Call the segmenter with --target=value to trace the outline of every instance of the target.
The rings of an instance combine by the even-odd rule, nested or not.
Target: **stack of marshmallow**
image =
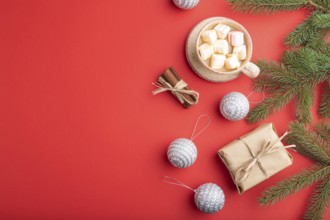
[[[199,46],[199,50],[200,56],[205,62],[209,59],[209,65],[211,69],[219,70],[225,67],[225,70],[233,70],[239,68],[241,64],[241,62],[245,60],[247,55],[247,52],[244,40],[244,33],[240,31],[233,30],[228,26],[224,24],[217,24],[212,30],[208,30],[204,31],[201,35],[201,39],[203,44]]]

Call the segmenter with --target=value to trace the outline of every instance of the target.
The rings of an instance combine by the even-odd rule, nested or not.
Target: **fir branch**
[[[317,134],[322,140],[324,142],[330,144],[330,125],[328,124],[324,121],[319,124],[315,126],[314,125],[314,129]],[[330,147],[329,145],[329,149],[330,151]]]
[[[262,193],[262,197],[258,199],[259,203],[262,205],[271,205],[278,201],[282,200],[289,195],[297,192],[303,188],[312,184],[329,176],[330,172],[330,166],[322,166],[317,164],[308,169],[306,169],[288,179],[281,181],[274,186],[269,188]]]
[[[277,90],[277,92],[273,94],[273,96],[272,97],[268,97],[262,102],[256,105],[249,113],[247,119],[248,123],[254,123],[261,120],[265,119],[268,115],[273,113],[288,104],[295,96],[298,91],[293,88],[292,90],[292,88],[285,91],[281,90]]]
[[[306,43],[306,48],[308,48],[312,49],[317,52],[321,54],[330,54],[330,45],[325,39],[326,36],[328,32],[328,30],[324,29],[320,30],[319,29],[318,35],[317,35],[310,37]]]
[[[243,0],[245,1],[239,0],[227,0],[231,5],[234,10],[247,13],[272,13],[282,11],[293,11],[303,7],[309,6],[309,1],[307,0]]]
[[[264,61],[260,60],[257,65],[261,68],[261,72],[258,78],[256,78],[253,82],[253,88],[258,91],[262,91],[263,90],[268,93],[272,93],[278,90],[279,86],[284,87],[287,89],[293,88],[291,87],[295,86],[299,86],[300,85],[300,81],[295,77],[293,73],[289,71],[283,66],[282,66],[276,62],[272,61]]]
[[[318,111],[318,114],[323,118],[329,118],[330,116],[330,81],[329,79],[325,87],[323,94],[321,95],[321,99]]]
[[[304,44],[309,38],[314,37],[317,35],[317,31],[312,21],[313,15],[312,15],[309,17],[302,23],[295,28],[294,31],[289,34],[285,40],[285,45],[295,47]]]
[[[313,92],[311,92],[311,88],[309,86],[305,86],[300,88],[300,91],[297,96],[296,115],[297,120],[298,120],[304,123],[309,123],[312,119],[311,113],[310,110],[313,104],[314,96]]]
[[[296,146],[296,150],[303,155],[321,164],[330,165],[330,152],[327,148],[323,146],[322,142],[317,136],[315,133],[310,131],[306,128],[305,128],[304,124],[298,122],[294,122],[290,124],[290,129],[291,133],[287,135],[285,139],[288,144],[295,144]]]
[[[311,21],[312,25],[318,28],[323,29],[329,29],[330,27],[330,14],[316,14],[312,17]]]
[[[320,182],[318,186],[315,190],[311,198],[307,209],[303,217],[307,220],[322,220],[324,215],[325,215],[327,209],[327,205],[328,207],[330,203],[330,176],[328,175],[325,179]]]
[[[309,4],[313,6],[316,9],[320,10],[324,12],[330,12],[330,4],[328,0],[309,0]]]
[[[282,61],[286,66],[288,69],[295,73],[295,75],[301,79],[301,76],[306,77],[318,72],[319,70],[319,62],[317,53],[314,50],[307,48],[304,47],[296,51],[289,51],[285,52],[284,57],[283,55]]]

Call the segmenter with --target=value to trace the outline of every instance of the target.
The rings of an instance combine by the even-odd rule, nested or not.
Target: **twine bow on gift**
[[[242,139],[240,137],[240,139],[245,145],[248,149],[252,157],[252,158],[247,161],[240,167],[236,173],[235,178],[234,178],[236,183],[239,183],[246,179],[249,175],[252,169],[257,165],[259,166],[261,170],[265,175],[268,178],[267,172],[260,162],[260,158],[268,154],[270,154],[284,149],[291,148],[295,147],[295,145],[290,145],[282,147],[283,146],[275,146],[289,133],[287,132],[286,132],[279,138],[274,141],[275,142],[268,141],[262,146],[259,152],[255,155],[253,153],[251,149],[247,143]]]
[[[160,77],[158,81],[158,82],[153,83],[154,86],[159,87],[151,93],[154,95],[167,91],[171,91],[172,94],[176,96],[181,103],[184,103],[184,101],[190,104],[191,105],[197,104],[198,102],[199,97],[199,93],[193,90],[189,90],[184,88],[188,86],[187,85],[182,79],[176,83],[176,84],[174,87],[169,83],[161,77]],[[185,94],[190,95],[192,96],[194,100],[192,101],[188,99],[183,95]]]

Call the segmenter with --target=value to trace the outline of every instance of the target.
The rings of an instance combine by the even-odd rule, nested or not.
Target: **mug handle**
[[[249,62],[248,62],[242,70],[242,72],[246,75],[251,78],[255,78],[259,75],[260,71],[260,69],[256,64]]]

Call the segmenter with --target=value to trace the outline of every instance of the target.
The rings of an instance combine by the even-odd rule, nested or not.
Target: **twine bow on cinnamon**
[[[173,86],[168,82],[161,77],[159,77],[158,82],[152,83],[152,84],[158,88],[151,93],[154,95],[164,92],[169,91],[175,96],[176,96],[179,101],[183,104],[185,102],[189,103],[191,105],[197,104],[198,102],[199,97],[199,93],[193,90],[186,89],[187,85],[182,79],[177,82],[175,86]],[[192,96],[193,98],[192,100],[188,98],[184,94]]]
[[[247,148],[252,157],[252,158],[245,162],[237,171],[234,178],[236,183],[240,183],[244,180],[248,178],[251,171],[256,165],[258,165],[263,173],[268,178],[267,172],[260,161],[261,160],[259,159],[268,154],[283,150],[283,149],[292,148],[296,146],[294,145],[288,145],[283,147],[281,146],[275,146],[289,133],[287,132],[286,132],[279,138],[274,141],[275,142],[268,141],[262,146],[259,152],[255,155],[253,153],[251,149],[247,143],[242,138],[238,139],[241,140]]]

